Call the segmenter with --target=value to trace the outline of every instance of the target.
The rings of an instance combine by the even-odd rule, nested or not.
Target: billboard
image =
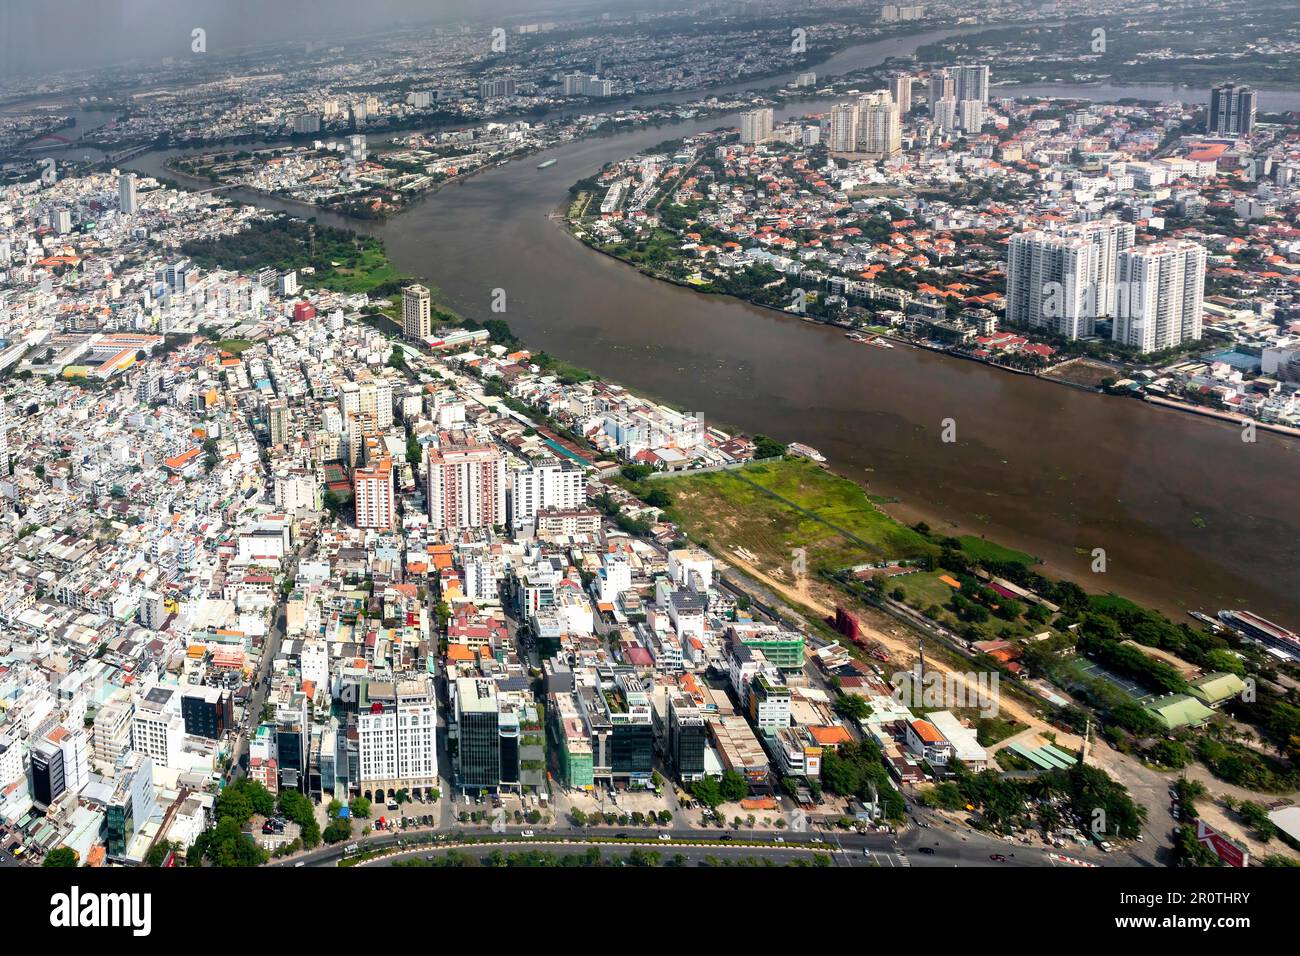
[[[1226,865],[1234,867],[1244,867],[1248,865],[1250,853],[1234,841],[1216,831],[1205,823],[1203,819],[1197,819],[1197,839],[1206,847],[1216,854]]]

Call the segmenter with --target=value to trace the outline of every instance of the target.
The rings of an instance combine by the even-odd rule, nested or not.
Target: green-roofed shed
[[[1200,726],[1207,722],[1215,713],[1195,698],[1185,694],[1170,694],[1152,701],[1146,709],[1170,730],[1188,726]]]
[[[1241,678],[1229,672],[1217,672],[1208,674],[1189,683],[1189,694],[1208,706],[1214,707],[1240,694],[1246,686]]]

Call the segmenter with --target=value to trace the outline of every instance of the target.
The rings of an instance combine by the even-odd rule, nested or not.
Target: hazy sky
[[[189,54],[193,28],[205,28],[209,52],[295,38],[344,38],[350,33],[366,33],[399,23],[488,17],[493,13],[515,16],[579,5],[583,0],[0,0],[0,74],[53,71],[63,66],[93,66],[138,58],[151,59]]]

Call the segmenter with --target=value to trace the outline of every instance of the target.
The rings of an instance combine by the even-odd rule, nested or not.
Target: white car
[[[657,838],[662,841],[668,841],[672,838],[668,833],[660,833]]]
[[[521,831],[521,836],[525,838],[531,838],[535,835],[533,830],[530,829]]]

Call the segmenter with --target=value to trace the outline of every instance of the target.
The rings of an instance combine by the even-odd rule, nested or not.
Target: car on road
[[[775,838],[775,842],[779,843],[783,843],[786,842],[783,836],[778,836],[776,837]]]
[[[535,834],[533,830],[530,829],[521,831],[521,836],[525,838],[532,838]]]
[[[935,852],[932,847],[920,847],[919,852],[926,855],[933,855]]]
[[[1007,862],[1008,858],[1004,855],[999,853],[990,854],[990,860],[1002,863]]]
[[[657,838],[662,841],[667,841],[671,839],[671,836],[667,833],[660,833]]]

